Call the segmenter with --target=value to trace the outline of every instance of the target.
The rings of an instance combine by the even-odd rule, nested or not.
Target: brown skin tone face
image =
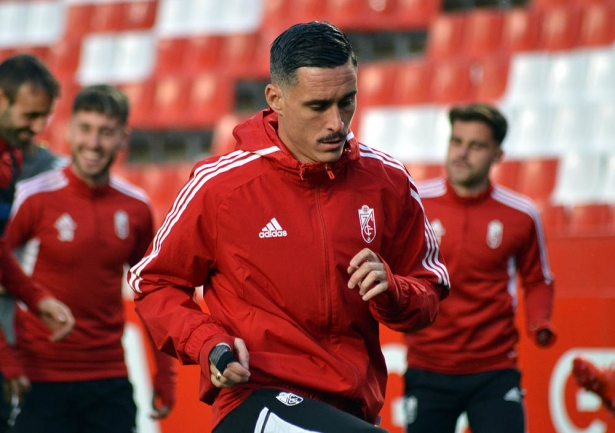
[[[504,152],[493,138],[491,129],[489,125],[480,121],[466,121],[456,120],[452,126],[451,135],[446,160],[446,169],[450,183],[455,191],[459,196],[475,196],[486,190],[489,184],[489,175],[492,165],[501,161]]]
[[[21,149],[25,149],[33,143],[33,137],[43,132],[47,124],[48,119],[53,109],[54,101],[44,90],[28,83],[19,86],[12,105],[5,93],[0,88],[0,137],[13,147]]]
[[[281,140],[301,163],[333,163],[341,157],[349,128],[356,109],[357,77],[357,70],[349,60],[347,64],[334,68],[301,67],[296,71],[298,83],[284,88],[275,83],[267,85],[265,93],[269,105],[279,116],[278,134]]]

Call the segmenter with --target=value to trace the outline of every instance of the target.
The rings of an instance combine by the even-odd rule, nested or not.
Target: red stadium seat
[[[471,66],[471,61],[466,58],[452,58],[450,59],[443,59],[436,62],[434,64],[430,90],[431,95],[430,100],[435,103],[442,104],[460,103],[469,101],[472,97]]]
[[[277,26],[282,26],[289,27],[292,23],[292,6],[290,2],[282,0],[264,0],[263,5],[264,10],[263,13],[263,17],[260,29],[265,29],[272,25]]]
[[[118,31],[122,29],[123,17],[125,2],[108,2],[106,3],[101,3],[93,4],[93,6],[90,17],[90,31],[95,32],[101,32]]]
[[[445,175],[445,168],[443,164],[416,163],[409,163],[405,165],[415,182],[419,182],[438,177]]]
[[[326,16],[329,21],[344,30],[361,30],[365,31],[374,30],[387,30],[393,12],[390,1],[382,0],[378,1],[362,0],[326,0]]]
[[[19,51],[14,48],[10,47],[3,47],[1,48],[0,49],[0,62],[1,62],[14,55]]]
[[[157,76],[161,76],[177,74],[181,73],[183,66],[182,62],[187,50],[188,38],[160,38],[156,40],[156,57],[153,75]]]
[[[439,59],[457,56],[462,51],[465,34],[468,28],[467,23],[467,14],[463,13],[451,13],[438,15],[431,25],[428,30],[425,52],[428,59]]]
[[[154,80],[150,79],[120,86],[120,87],[126,94],[130,102],[130,111],[129,124],[134,128],[140,128],[145,129],[153,127],[153,122],[152,113],[156,88]]]
[[[45,46],[20,46],[15,48],[15,52],[21,54],[30,54],[40,59],[43,63],[48,64],[49,56],[49,47]]]
[[[500,46],[503,51],[510,53],[521,51],[532,51],[537,48],[540,34],[540,14],[536,9],[528,8],[516,8],[506,12],[504,18],[502,38]]]
[[[365,30],[367,4],[367,0],[325,0],[322,2],[326,4],[325,14],[328,21],[345,31],[352,30]]]
[[[615,228],[612,224],[615,220],[613,207],[607,204],[587,204],[585,205],[573,205],[570,211],[570,217],[568,225],[570,235],[600,235],[612,232]]]
[[[293,0],[292,3],[293,18],[294,22],[310,22],[316,20],[321,21],[325,19],[326,7],[326,2],[321,0]]]
[[[581,19],[578,46],[585,47],[607,46],[615,43],[615,3],[602,2],[589,5],[583,8]]]
[[[157,128],[166,129],[186,126],[188,112],[187,111],[187,102],[190,95],[190,84],[191,80],[188,77],[180,75],[175,75],[157,78],[154,83],[153,100],[152,109],[150,114],[152,125]]]
[[[359,108],[366,108],[372,106],[380,106],[392,104],[396,64],[391,62],[374,62],[374,63],[361,64],[358,75],[358,94],[357,96]]]
[[[54,107],[53,116],[58,118],[65,119],[69,118],[71,116],[73,100],[80,89],[80,86],[75,81],[73,77],[70,77],[66,77],[59,79],[60,87],[60,95]]]
[[[494,166],[491,172],[491,177],[494,182],[514,190],[517,190],[517,184],[522,163],[518,160],[506,160]]]
[[[215,35],[195,35],[187,39],[183,45],[182,57],[180,61],[181,68],[184,73],[195,74],[214,69],[220,66],[220,60],[222,45],[222,37]]]
[[[221,155],[229,153],[234,150],[236,143],[235,139],[232,133],[234,128],[240,123],[247,119],[245,117],[232,112],[222,117],[216,124],[213,131],[212,142],[210,152],[213,155]]]
[[[152,28],[155,22],[158,3],[155,1],[139,0],[133,1],[94,3],[91,10],[90,31],[95,32],[123,31],[136,30],[143,30]]]
[[[498,52],[502,37],[502,32],[504,20],[504,12],[497,9],[474,9],[468,15],[467,20],[464,45],[463,49],[464,53],[471,57],[482,56]]]
[[[546,236],[563,236],[567,234],[569,215],[568,209],[561,205],[551,205],[543,203],[542,204],[538,203],[538,208],[540,212],[542,221]]]
[[[222,71],[221,73],[202,73],[194,77],[190,80],[190,84],[186,98],[187,102],[186,111],[182,114],[182,118],[179,124],[191,128],[199,128],[212,127],[225,115],[233,111],[234,92],[232,76],[230,77]]]
[[[565,7],[569,4],[569,0],[534,0],[532,3],[533,6],[541,10],[556,7]]]
[[[393,2],[393,9],[389,24],[389,28],[406,31],[415,29],[420,30],[427,29],[436,18],[440,12],[442,0],[397,0]]]
[[[541,30],[538,48],[551,51],[564,50],[569,50],[577,46],[579,39],[581,19],[581,12],[579,8],[571,5],[551,8],[544,11],[541,21]]]
[[[432,80],[435,72],[433,64],[429,62],[420,60],[414,61],[407,61],[395,64],[394,73],[394,89],[392,103],[396,105],[406,105],[421,104],[430,102],[432,97]]]
[[[156,17],[158,8],[158,1],[142,0],[144,1],[132,1],[125,3],[123,12],[121,29],[125,30],[141,30],[153,28],[156,21]]]
[[[94,8],[94,4],[72,4],[67,7],[64,38],[71,40],[81,40],[87,33],[91,31],[91,22]]]
[[[268,75],[268,63],[266,70],[263,70],[263,50],[267,48],[265,41],[273,40],[268,32],[263,34],[259,33],[252,33],[232,34],[222,37],[219,63],[219,67],[229,75],[235,77],[262,77]]]
[[[510,58],[506,55],[500,55],[496,54],[475,59],[472,64],[470,77],[473,89],[473,100],[480,102],[489,102],[494,103],[500,99],[504,93],[507,87]]]
[[[81,45],[78,41],[67,39],[63,39],[49,47],[47,57],[47,65],[54,75],[60,80],[69,79],[73,79],[78,68],[80,60]]]
[[[537,203],[548,203],[555,186],[559,160],[550,158],[523,159],[519,172],[519,176],[517,184],[517,190],[521,193],[528,196]]]

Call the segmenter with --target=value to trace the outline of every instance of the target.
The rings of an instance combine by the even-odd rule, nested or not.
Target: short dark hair
[[[0,87],[8,99],[10,104],[14,103],[19,88],[24,84],[29,84],[38,89],[42,90],[52,99],[58,98],[60,91],[60,85],[42,61],[30,54],[18,54],[4,60],[0,65]]]
[[[121,124],[126,125],[129,113],[129,100],[125,93],[116,87],[106,84],[99,84],[86,87],[79,91],[73,102],[72,113],[74,114],[80,111],[93,111],[101,113],[119,120]]]
[[[315,22],[297,24],[292,26],[277,37],[272,44],[270,51],[270,71],[271,81],[283,85],[294,85],[297,81],[296,70],[301,67],[333,68],[344,65],[350,60],[355,67],[358,63],[353,48],[344,33],[330,23],[314,21]]]
[[[493,138],[500,147],[507,133],[508,125],[507,120],[499,110],[493,106],[485,103],[476,103],[465,106],[457,106],[452,108],[449,112],[449,118],[451,127],[456,120],[465,121],[480,121],[485,123],[491,127]]]

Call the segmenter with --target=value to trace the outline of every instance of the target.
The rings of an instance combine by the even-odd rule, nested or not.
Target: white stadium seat
[[[592,101],[607,102],[615,100],[615,44],[609,47],[589,50],[588,57],[588,66],[585,85],[585,97]]]
[[[571,152],[562,157],[559,162],[555,187],[552,197],[554,204],[569,206],[583,204],[596,203],[600,201],[603,187],[606,176],[606,160],[602,154],[574,153]]]
[[[549,55],[541,52],[525,52],[512,55],[509,73],[508,84],[502,99],[505,104],[517,105],[535,102],[543,100],[545,93],[547,76],[549,71],[550,63],[550,59]]]
[[[588,59],[587,51],[582,50],[575,51],[563,52],[556,54],[552,54],[547,75],[546,89],[548,100],[555,103],[566,102],[573,102],[582,100],[584,96]]]

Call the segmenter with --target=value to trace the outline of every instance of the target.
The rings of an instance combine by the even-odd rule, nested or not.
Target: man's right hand
[[[247,382],[250,376],[249,367],[249,354],[244,341],[239,338],[235,338],[234,343],[234,348],[239,362],[232,362],[227,365],[223,372],[219,372],[215,365],[210,362],[210,377],[213,384],[219,388],[228,388],[238,383]]]
[[[21,405],[23,402],[23,395],[30,391],[31,385],[29,379],[25,375],[21,375],[11,379],[5,379],[3,384],[4,390],[3,389],[5,399],[8,403],[12,403],[13,398],[17,398],[18,405]]]
[[[39,316],[44,323],[51,329],[52,333],[49,340],[55,342],[64,339],[72,330],[75,324],[75,320],[69,308],[63,303],[56,299],[51,297],[48,297],[41,300],[38,305],[38,310]]]

